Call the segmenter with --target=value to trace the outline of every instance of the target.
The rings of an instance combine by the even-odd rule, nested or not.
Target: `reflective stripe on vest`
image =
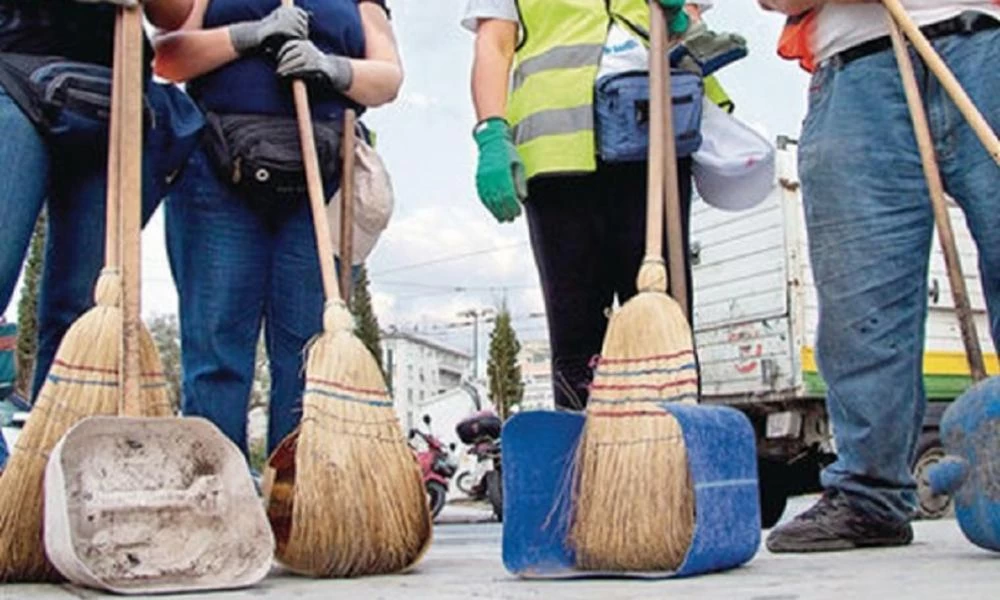
[[[648,30],[648,4],[642,0],[517,0],[523,33],[522,45],[517,50],[507,117],[513,128],[515,142],[529,178],[540,174],[590,172],[596,169],[596,147],[593,110],[594,85],[611,21],[616,20],[629,29]]]
[[[801,67],[808,72],[813,73],[817,67],[813,50],[813,43],[815,31],[817,14],[816,10],[810,10],[788,18],[779,40],[777,53],[781,57],[788,60],[798,60]]]
[[[729,96],[713,74],[703,79],[705,94],[709,101],[718,106],[730,114],[735,110],[735,105]]]

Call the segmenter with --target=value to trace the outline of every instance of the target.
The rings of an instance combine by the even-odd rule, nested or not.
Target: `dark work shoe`
[[[795,553],[841,551],[862,548],[901,546],[910,544],[913,538],[913,531],[909,523],[897,524],[880,521],[850,506],[844,494],[829,490],[815,505],[789,522],[772,530],[766,541],[767,548],[774,553]]]

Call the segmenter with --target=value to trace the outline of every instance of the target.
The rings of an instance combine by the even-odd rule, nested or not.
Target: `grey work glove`
[[[290,39],[304,39],[308,37],[309,27],[309,16],[305,10],[297,6],[280,6],[260,20],[237,23],[230,26],[229,31],[231,41],[234,48],[238,54],[242,55],[263,47],[266,50],[274,50]]]
[[[285,43],[281,48],[278,54],[277,74],[282,77],[292,77],[317,81],[321,81],[331,86],[335,91],[342,92],[350,88],[353,77],[353,72],[349,59],[342,56],[325,54],[310,41],[306,40],[292,40]]]

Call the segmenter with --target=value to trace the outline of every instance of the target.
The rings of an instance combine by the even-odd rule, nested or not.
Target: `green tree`
[[[356,334],[373,355],[381,370],[385,371],[382,362],[381,338],[379,324],[374,309],[370,292],[370,283],[365,266],[362,265],[359,269],[358,277],[352,291],[351,309],[356,319]]]
[[[160,356],[165,376],[169,387],[171,403],[175,411],[179,411],[181,396],[181,382],[182,376],[181,353],[179,327],[176,315],[158,315],[149,320],[149,329]]]
[[[40,285],[43,269],[47,218],[44,211],[38,219],[30,242],[28,255],[23,277],[23,286],[18,306],[18,335],[15,359],[16,373],[15,390],[24,397],[30,397],[31,387],[36,357],[38,340],[37,307]]]
[[[524,387],[518,362],[518,355],[521,347],[511,323],[511,317],[507,305],[502,305],[498,310],[493,330],[490,335],[489,355],[487,369],[490,399],[502,421],[510,416],[512,408],[520,404],[523,397]]]

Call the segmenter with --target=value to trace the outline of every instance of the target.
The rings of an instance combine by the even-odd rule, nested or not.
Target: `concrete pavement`
[[[651,582],[623,580],[584,580],[564,582],[522,581],[507,574],[501,562],[501,525],[489,521],[488,510],[480,505],[448,507],[441,517],[450,523],[438,525],[433,546],[414,574],[352,580],[311,580],[276,572],[254,589],[210,595],[221,600],[242,600],[266,597],[311,600],[344,599],[525,599],[572,598],[576,600],[598,600],[659,597],[769,600],[878,598],[921,598],[974,600],[1000,597],[1000,553],[983,552],[967,542],[953,520],[916,523],[916,542],[907,548],[812,555],[772,555],[763,548],[749,565],[731,572],[690,579]],[[16,599],[63,600],[98,597],[98,593],[69,586],[0,585],[0,600]],[[788,515],[808,508],[809,499],[799,499],[790,504]]]

